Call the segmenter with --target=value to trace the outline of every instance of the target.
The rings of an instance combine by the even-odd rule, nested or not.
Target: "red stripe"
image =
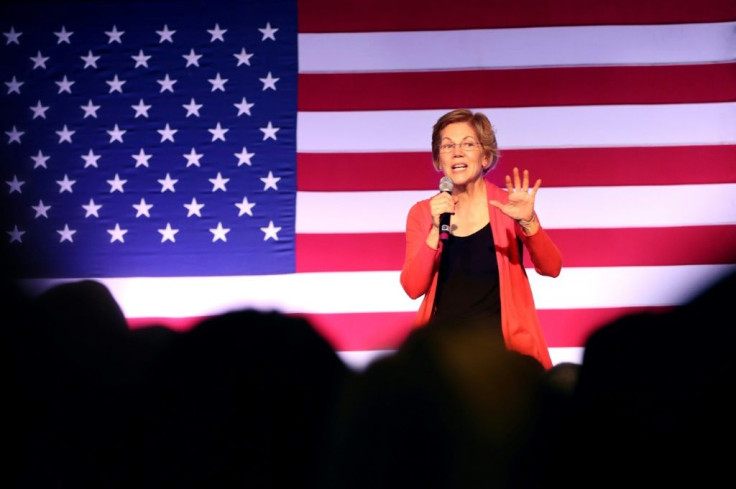
[[[128,325],[130,329],[137,329],[154,326],[162,326],[178,332],[185,332],[190,330],[202,321],[208,318],[210,316],[194,316],[192,317],[184,317],[180,318],[162,317],[136,318],[127,318]]]
[[[296,268],[296,273],[335,271],[367,271],[400,270],[402,266],[405,249],[405,238],[404,233],[375,233],[371,234],[296,234],[295,256]]]
[[[469,0],[451,4],[421,0],[298,0],[299,32],[356,32],[379,31],[435,30],[480,28],[612,24],[651,24],[730,21],[736,19],[736,4],[731,0],[618,0],[614,2],[593,2],[586,0]]]
[[[593,332],[618,318],[629,314],[642,313],[661,313],[671,308],[659,307],[623,307],[621,308],[582,309],[546,310],[539,310],[538,314],[545,338],[549,347],[583,347],[587,339]]]
[[[324,337],[339,351],[383,350],[397,348],[400,344],[413,329],[412,322],[416,313],[399,312],[395,313],[329,314],[318,314],[305,316]],[[659,313],[669,309],[661,307],[637,307],[623,308],[544,310],[538,312],[544,335],[549,347],[582,347],[591,333],[619,317],[629,314],[643,312]]]
[[[509,174],[514,167],[529,169],[532,178],[542,178],[545,187],[647,185],[662,185],[728,183],[736,181],[736,145],[712,146],[536,149],[524,150],[502,150],[498,168],[491,172],[489,179],[496,184],[502,184],[504,175]],[[404,153],[299,153],[297,157],[297,188],[301,191],[360,191],[436,189],[440,176],[431,164],[431,151],[426,152]],[[402,178],[385,178],[396,173],[396,168],[401,168]]]
[[[302,314],[292,314],[292,316],[306,318],[323,337],[338,351],[390,350],[397,348],[413,329],[414,312],[397,312],[393,313]],[[549,347],[582,347],[590,334],[598,328],[623,315],[640,312],[661,312],[668,309],[660,307],[637,307],[632,308],[575,309],[557,310],[539,310],[538,313],[544,334]],[[128,318],[129,325],[133,329],[146,327],[152,325],[164,326],[180,332],[187,331],[207,317],[195,317],[193,318]]]
[[[432,109],[450,107],[522,107],[583,105],[697,103],[732,101],[736,100],[736,63],[665,66],[585,67],[455,71],[383,73],[311,74],[299,74],[299,111],[399,110],[406,109]],[[447,90],[459,84],[463,87],[459,90]]]
[[[631,266],[655,266],[721,264],[736,263],[736,225],[719,226],[601,229],[552,229],[547,232],[562,252],[564,267]],[[382,271],[402,269],[405,250],[405,238],[403,233],[376,233],[372,234],[298,234],[296,238],[296,272]],[[531,263],[525,253],[525,266],[531,268]]]
[[[329,314],[317,314],[305,316],[324,337],[339,351],[383,350],[397,348],[400,344],[413,329],[412,323],[416,313],[399,312],[395,313]],[[577,309],[557,310],[539,310],[538,313],[544,334],[549,347],[583,347],[588,336],[597,329],[623,315],[641,312],[663,312],[668,308],[656,307],[637,307],[632,308]]]
[[[412,323],[415,316],[415,312],[377,313],[314,314],[300,315],[309,321],[337,351],[353,351],[395,349],[403,341],[412,329]]]
[[[564,266],[572,267],[619,266],[658,266],[724,264],[736,263],[736,226],[730,225],[714,226],[620,229],[557,229],[549,230],[549,234],[562,253]],[[525,254],[525,266],[532,267],[531,263]]]

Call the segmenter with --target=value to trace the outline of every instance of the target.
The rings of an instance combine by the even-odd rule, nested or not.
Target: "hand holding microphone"
[[[451,215],[454,211],[454,201],[452,198],[452,192],[454,184],[450,177],[444,176],[440,181],[439,187],[440,193],[431,201],[433,216],[440,211],[439,222],[439,236],[441,241],[448,241],[451,229],[450,224]]]

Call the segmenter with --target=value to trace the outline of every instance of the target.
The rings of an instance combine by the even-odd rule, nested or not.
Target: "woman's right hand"
[[[430,200],[431,216],[432,214],[434,228],[439,229],[441,213],[454,213],[455,209],[456,197],[453,197],[449,192],[440,192]]]

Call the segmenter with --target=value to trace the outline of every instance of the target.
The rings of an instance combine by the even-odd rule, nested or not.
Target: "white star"
[[[232,55],[236,57],[238,61],[236,66],[241,66],[239,65],[244,64],[250,66],[250,58],[255,54],[251,53],[251,54],[247,53],[244,47],[243,46],[240,53],[235,53]]]
[[[144,198],[141,199],[139,204],[133,204],[132,206],[136,209],[137,213],[136,214],[136,218],[142,216],[151,217],[149,211],[153,206],[152,204],[147,204]]]
[[[252,103],[248,103],[245,97],[243,97],[241,102],[239,103],[233,104],[237,109],[238,107],[238,112],[237,116],[239,116],[243,114],[251,115],[250,109],[256,104]]]
[[[174,135],[179,131],[175,129],[171,129],[169,123],[167,123],[164,129],[156,131],[160,134],[161,134],[161,138],[160,142],[163,142],[167,140],[174,142]]]
[[[23,82],[19,82],[16,78],[16,76],[13,76],[12,80],[9,82],[5,82],[5,83],[8,88],[7,94],[15,93],[20,94],[20,87],[25,83]]]
[[[264,178],[262,176],[260,179],[264,184],[264,191],[268,190],[269,188],[273,188],[274,190],[278,190],[277,184],[281,177],[274,177],[273,173],[269,170],[268,176]]]
[[[187,217],[192,217],[190,216],[195,215],[202,218],[200,210],[204,207],[204,204],[199,204],[196,200],[196,198],[193,198],[190,204],[182,204],[188,210]]]
[[[212,243],[220,240],[227,242],[226,234],[230,232],[230,228],[224,228],[221,222],[218,222],[217,228],[210,228],[209,230],[213,235]]]
[[[45,112],[49,109],[49,106],[44,106],[42,105],[40,99],[35,106],[31,106],[30,109],[33,113],[33,119],[40,117],[44,119],[46,118]]]
[[[225,137],[225,133],[226,133],[230,130],[222,128],[220,122],[218,122],[216,128],[212,129],[208,129],[209,132],[213,134],[211,142],[213,142],[219,139],[223,141],[226,141]]]
[[[192,49],[191,49],[189,54],[181,55],[186,59],[187,63],[185,67],[188,67],[192,65],[199,67],[199,60],[202,56],[195,53],[196,52]]]
[[[6,45],[8,45],[12,43],[17,44],[19,44],[19,37],[24,33],[15,31],[13,26],[11,26],[11,28],[9,32],[3,34],[6,36]]]
[[[8,144],[12,144],[13,142],[17,142],[19,145],[21,142],[21,136],[26,133],[23,131],[18,131],[15,125],[14,125],[11,131],[6,131],[5,133],[9,138]]]
[[[186,104],[182,105],[187,111],[186,117],[190,117],[188,116],[193,115],[200,117],[199,110],[203,105],[204,104],[197,104],[194,98],[191,98],[190,104]]]
[[[87,155],[82,155],[82,158],[85,162],[84,168],[86,168],[90,166],[92,166],[96,168],[98,167],[97,162],[97,160],[101,157],[100,155],[96,155],[94,154],[92,149],[90,149]]]
[[[238,166],[245,164],[252,167],[251,159],[256,153],[248,153],[245,145],[240,153],[233,153],[238,159]]]
[[[212,84],[212,87],[211,92],[213,92],[217,90],[225,91],[224,85],[227,83],[228,79],[225,79],[221,78],[219,72],[216,74],[216,78],[212,79],[208,79],[208,82]]]
[[[60,144],[65,141],[71,143],[72,143],[72,137],[75,133],[77,131],[72,131],[68,129],[66,124],[65,124],[62,129],[61,131],[55,131],[56,133],[59,137],[60,138],[58,143]]]
[[[41,166],[45,168],[47,168],[46,161],[51,157],[47,156],[44,156],[41,150],[39,150],[37,156],[31,156],[31,159],[35,160],[34,161],[34,169]]]
[[[141,148],[138,154],[130,155],[135,159],[136,163],[135,164],[135,168],[142,166],[149,167],[148,160],[153,156],[150,154],[146,154],[143,148]]]
[[[177,229],[173,229],[168,221],[165,229],[158,229],[158,232],[162,234],[162,237],[161,241],[162,243],[168,240],[168,241],[175,242],[175,235],[180,231]]]
[[[277,233],[283,228],[279,227],[275,227],[273,221],[269,221],[268,227],[259,229],[266,234],[264,236],[264,242],[271,238],[277,241],[279,240]]]
[[[60,234],[60,242],[69,241],[69,242],[73,242],[73,235],[78,231],[70,229],[66,223],[63,230],[57,230],[56,232]]]
[[[121,241],[119,242],[124,243],[124,239],[123,236],[129,231],[126,229],[121,229],[118,222],[116,223],[115,228],[107,231],[111,236],[110,242]]]
[[[119,124],[115,124],[113,130],[105,131],[110,135],[110,139],[109,143],[116,141],[123,143],[123,135],[128,131],[126,130],[121,130],[118,125]]]
[[[277,140],[276,133],[281,129],[273,126],[271,121],[269,121],[267,127],[263,128],[259,128],[264,134],[263,139],[264,141],[270,138],[270,139]]]
[[[46,69],[46,61],[51,58],[49,57],[44,57],[40,51],[40,49],[36,55],[37,56],[29,58],[35,63],[32,69],[36,70],[35,69],[40,67],[44,69]]]
[[[116,91],[120,93],[122,93],[122,85],[126,83],[126,81],[124,80],[119,80],[118,76],[119,75],[115,74],[114,79],[106,82],[110,87],[110,89],[108,93],[112,93]]]
[[[211,30],[208,29],[207,32],[211,34],[211,38],[210,42],[215,42],[213,41],[218,40],[224,42],[224,40],[223,36],[227,31],[227,29],[220,29],[219,24],[216,23],[215,28]]]
[[[73,192],[72,186],[77,182],[74,180],[70,180],[67,175],[68,174],[65,174],[63,180],[57,181],[56,182],[60,187],[59,192],[60,194],[66,191],[70,193],[74,193]]]
[[[266,39],[270,39],[275,41],[275,33],[280,29],[276,28],[272,28],[269,21],[264,28],[259,28],[258,30],[263,34],[262,41],[265,41]]]
[[[200,154],[196,153],[195,149],[193,146],[189,154],[183,154],[183,156],[187,159],[187,163],[186,167],[192,166],[193,165],[199,167],[200,165],[200,161],[199,161],[203,155],[204,154]]]
[[[253,216],[252,209],[256,204],[248,202],[247,196],[244,196],[242,202],[237,202],[234,204],[239,210],[239,217],[244,214],[248,214],[249,216]]]
[[[259,78],[259,79],[263,84],[262,92],[270,88],[274,90],[275,91],[277,90],[275,86],[276,82],[280,80],[280,78],[274,78],[271,73],[270,71],[269,71],[266,78]]]
[[[216,192],[218,189],[223,191],[227,191],[226,185],[229,180],[228,178],[223,178],[220,172],[218,172],[216,178],[208,180],[213,184],[212,192]]]
[[[57,32],[53,32],[58,38],[57,44],[65,43],[70,44],[70,37],[75,32],[72,32],[66,31],[65,26],[62,26],[61,31]]]
[[[92,67],[96,69],[97,69],[96,61],[100,59],[100,56],[94,56],[91,50],[89,50],[87,56],[83,56],[79,57],[85,62],[83,69],[85,69],[91,66]]]
[[[48,206],[44,205],[43,201],[41,200],[40,199],[38,205],[34,206],[31,206],[34,210],[36,213],[34,217],[34,219],[41,217],[43,217],[48,218],[47,211],[51,209],[51,206]]]
[[[148,110],[153,106],[144,104],[144,103],[143,99],[140,99],[138,104],[136,105],[132,105],[131,107],[135,110],[135,114],[134,118],[136,118],[140,116],[147,118],[149,117],[148,112]]]
[[[84,115],[83,118],[91,117],[96,118],[97,118],[97,111],[100,107],[100,105],[94,105],[91,100],[92,99],[89,99],[87,104],[79,107],[84,111]]]
[[[85,218],[92,216],[99,218],[98,212],[100,208],[101,210],[102,205],[96,204],[93,199],[90,199],[89,203],[81,206],[85,211]]]
[[[160,37],[159,43],[164,43],[162,42],[167,41],[173,43],[173,37],[172,39],[173,34],[177,31],[173,30],[169,30],[167,25],[165,25],[162,31],[156,31],[156,32]]]
[[[176,192],[175,191],[174,185],[178,182],[178,179],[172,179],[169,173],[167,173],[165,178],[157,180],[162,186],[161,190],[161,194],[168,190],[172,192]]]
[[[7,231],[7,232],[10,236],[10,243],[12,243],[16,241],[20,243],[22,243],[22,235],[26,233],[25,232],[18,229],[17,225],[15,225],[12,231]]]
[[[17,177],[17,175],[14,175],[12,181],[6,181],[6,184],[8,184],[10,188],[9,190],[9,194],[12,194],[13,192],[17,192],[20,194],[22,194],[21,186],[25,184],[25,181],[19,181]]]
[[[113,180],[107,180],[107,182],[110,186],[110,193],[114,193],[115,191],[119,191],[120,193],[124,193],[124,189],[123,187],[127,182],[127,180],[120,179],[119,175],[117,172]]]
[[[168,73],[164,76],[166,77],[162,80],[157,80],[157,81],[161,86],[160,94],[167,90],[173,93],[174,92],[173,87],[173,85],[178,81],[176,80],[171,80]]]
[[[71,86],[75,83],[74,81],[70,81],[68,80],[66,75],[64,75],[64,78],[60,81],[55,82],[59,87],[59,92],[58,90],[57,94],[61,94],[62,92],[66,92],[71,94]]]
[[[121,37],[125,32],[123,31],[118,31],[116,26],[114,25],[111,31],[105,31],[105,33],[109,38],[108,44],[115,42],[122,44]]]
[[[152,57],[149,55],[145,55],[142,50],[139,50],[139,51],[138,55],[132,56],[131,57],[136,63],[134,67],[135,68],[137,68],[141,66],[148,68],[148,66],[147,61]]]

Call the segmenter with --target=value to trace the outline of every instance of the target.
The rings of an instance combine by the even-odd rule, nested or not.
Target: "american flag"
[[[536,204],[541,221],[563,253],[563,273],[554,280],[528,272],[553,361],[577,361],[589,332],[624,313],[677,306],[733,268],[736,240],[736,3],[726,0],[650,2],[524,1],[464,1],[447,5],[416,0],[389,0],[197,3],[125,3],[45,5],[42,17],[30,3],[11,10],[2,21],[3,132],[3,176],[12,220],[5,234],[34,291],[68,279],[97,278],[110,287],[133,327],[157,322],[184,330],[204,317],[245,306],[306,316],[350,363],[359,365],[395,348],[408,332],[419,303],[407,298],[397,281],[403,258],[405,217],[412,203],[435,194],[440,175],[431,166],[430,135],[433,122],[447,110],[460,107],[484,111],[496,127],[501,153],[499,165],[488,178],[498,185],[513,167],[526,168],[543,182]]]

